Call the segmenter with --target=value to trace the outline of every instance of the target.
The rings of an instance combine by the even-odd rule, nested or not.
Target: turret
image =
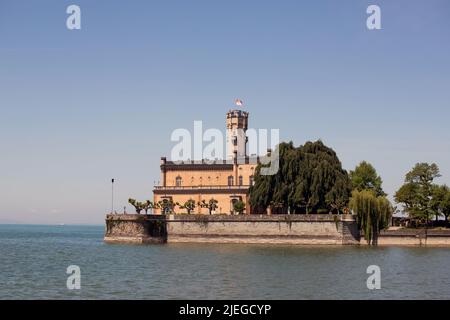
[[[241,110],[232,110],[227,113],[227,160],[235,160],[236,156],[238,159],[246,157],[246,151],[247,139],[246,132],[248,128],[248,119],[249,113]]]

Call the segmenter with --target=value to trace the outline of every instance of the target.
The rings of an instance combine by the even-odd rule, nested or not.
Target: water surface
[[[317,247],[250,245],[198,244],[138,245],[112,245],[103,243],[104,228],[100,226],[54,226],[0,225],[0,299],[450,299],[450,249],[444,248],[397,247],[379,248],[355,247]],[[379,265],[382,272],[382,290],[368,291],[366,269],[370,265]],[[81,269],[81,291],[71,291],[66,288],[67,275],[66,270],[69,265],[78,265]]]

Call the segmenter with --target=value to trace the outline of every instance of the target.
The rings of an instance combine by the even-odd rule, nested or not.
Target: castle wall
[[[208,186],[228,186],[228,177],[233,175],[234,181],[234,185],[239,185],[239,176],[242,176],[243,180],[242,186],[250,186],[250,176],[253,176],[256,168],[257,164],[237,164],[237,170],[238,174],[236,179],[235,176],[234,169],[226,170],[214,170],[214,165],[211,165],[211,170],[200,169],[196,170],[177,170],[175,169],[167,170],[165,174],[166,187],[175,187],[177,177],[180,177],[182,181],[181,187]],[[203,165],[207,168],[208,165]]]
[[[175,170],[171,170],[166,173],[166,187],[172,187],[176,186],[176,178],[181,176],[182,182],[182,186],[186,187],[195,186],[228,186],[228,177],[233,175],[233,170],[227,171],[203,170],[191,170],[187,171]]]
[[[229,170],[222,166],[204,164],[190,165],[188,171],[185,166],[170,165],[169,169],[163,166],[162,180],[165,178],[165,185],[155,188],[153,201],[157,202],[167,198],[171,198],[173,202],[182,204],[191,199],[197,203],[204,200],[208,203],[213,198],[218,201],[217,212],[226,213],[231,213],[232,209],[231,202],[232,199],[238,199],[244,201],[247,206],[245,213],[250,213],[250,207],[248,201],[248,190],[257,164],[247,163],[241,164],[229,165]],[[209,210],[205,208],[196,207],[193,213],[202,214],[209,214]],[[175,208],[175,213],[187,213],[187,210],[183,209]],[[228,184],[228,179],[231,175],[234,180],[231,189]],[[181,185],[176,185],[177,176],[181,178]],[[161,210],[156,208],[155,213],[161,214]],[[240,177],[242,177],[242,184],[240,184]]]

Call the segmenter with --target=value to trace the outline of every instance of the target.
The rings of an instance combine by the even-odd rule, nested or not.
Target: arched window
[[[243,176],[239,176],[239,186],[242,186],[243,184]]]
[[[182,178],[179,176],[177,176],[176,179],[176,187],[181,187],[182,185]]]
[[[254,185],[254,176],[253,175],[249,177],[249,185],[252,186]]]
[[[234,184],[234,180],[233,176],[229,176],[228,179],[228,186],[233,186]]]

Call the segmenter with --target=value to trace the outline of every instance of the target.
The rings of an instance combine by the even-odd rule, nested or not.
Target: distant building
[[[250,159],[247,155],[247,139],[246,132],[248,128],[248,121],[249,113],[241,110],[232,110],[227,113],[226,125],[227,129],[227,160],[217,160],[212,163],[204,160],[178,163],[167,161],[165,157],[161,157],[161,185],[154,188],[154,202],[165,200],[171,200],[175,203],[183,204],[190,199],[194,200],[197,204],[203,201],[207,203],[212,199],[218,200],[217,209],[213,214],[234,214],[234,202],[242,201],[247,205],[244,213],[251,214],[248,196],[248,191],[253,182],[254,173],[258,162],[258,158]],[[199,214],[209,214],[208,208],[201,208],[198,204],[192,213]],[[186,213],[187,211],[176,207],[175,213]],[[161,214],[161,208],[155,212]]]

